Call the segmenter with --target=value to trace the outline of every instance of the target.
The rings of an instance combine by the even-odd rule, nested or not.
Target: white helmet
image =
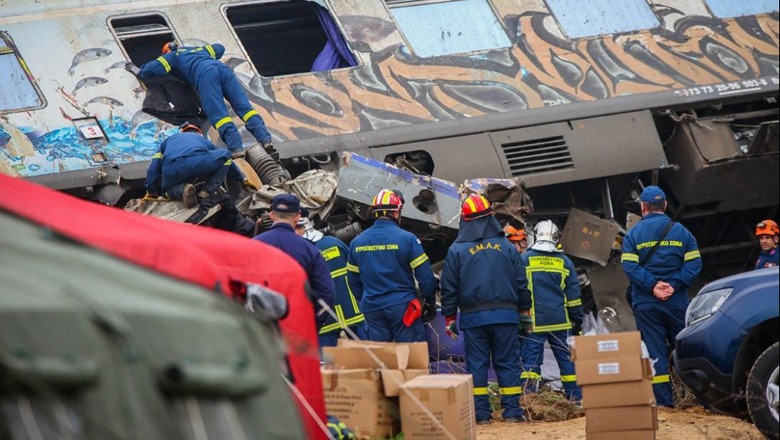
[[[534,243],[531,247],[531,249],[548,252],[563,252],[558,246],[561,236],[559,229],[551,220],[544,220],[537,224],[534,229]]]

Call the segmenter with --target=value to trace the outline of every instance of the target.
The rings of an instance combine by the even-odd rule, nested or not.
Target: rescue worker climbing
[[[778,251],[778,242],[780,239],[780,230],[777,223],[772,220],[764,220],[756,225],[755,234],[758,239],[761,250],[755,265],[755,269],[778,266],[780,259],[780,254]]]
[[[685,314],[688,303],[687,290],[702,270],[702,262],[696,239],[683,225],[674,222],[663,213],[667,205],[664,192],[658,186],[648,186],[642,192],[639,198],[642,218],[624,237],[621,261],[625,272],[631,283],[631,300],[637,326],[652,358],[658,360],[654,365],[653,391],[659,406],[673,407],[674,401],[669,373],[669,356],[677,335],[685,326]]]
[[[574,264],[562,251],[559,246],[560,234],[558,227],[550,220],[544,220],[537,224],[534,231],[535,239],[534,244],[522,255],[532,299],[530,332],[522,336],[522,358],[523,370],[521,374],[524,390],[536,392],[541,377],[541,368],[544,358],[544,343],[549,343],[560,370],[560,376],[565,394],[572,401],[579,402],[582,398],[580,387],[576,383],[575,366],[569,355],[567,340],[572,333],[576,335],[581,332],[583,315],[579,284]]]
[[[348,248],[342,241],[335,237],[326,235],[314,228],[313,223],[308,218],[302,217],[299,221],[296,230],[301,236],[313,243],[319,249],[320,253],[326,262],[335,287],[334,312],[337,318],[328,314],[319,331],[319,338],[320,346],[336,346],[342,331],[345,331],[347,337],[352,339],[352,333],[359,339],[367,339],[365,318],[360,309],[357,300],[351,291],[347,275],[347,266]]]
[[[249,180],[233,162],[230,152],[216,146],[203,136],[199,127],[189,123],[184,123],[178,132],[163,141],[148,167],[145,185],[147,192],[145,199],[157,198],[162,195],[172,200],[182,200],[188,208],[198,204],[198,197],[203,199],[217,193],[225,177],[229,176],[243,185],[247,189],[257,189],[256,185]],[[199,179],[206,180],[198,194],[194,183]]]
[[[370,208],[371,215],[377,220],[372,226],[351,241],[347,266],[349,285],[354,295],[359,301],[367,323],[368,336],[370,340],[388,342],[425,342],[425,334],[421,317],[427,322],[435,318],[436,310],[434,301],[438,283],[433,273],[430,262],[422,247],[420,240],[413,234],[402,229],[399,224],[404,201],[400,192],[383,188],[374,198]],[[422,294],[422,305],[417,295],[415,279]]]
[[[521,311],[526,313],[531,306],[525,271],[520,255],[506,238],[500,225],[494,216],[490,202],[482,195],[470,195],[463,203],[458,236],[448,251],[441,277],[441,302],[447,333],[453,338],[457,338],[456,314],[460,309],[460,326],[464,335],[464,346],[468,372],[473,375],[476,418],[478,424],[490,423],[491,419],[488,386],[488,369],[491,359],[498,378],[504,420],[512,422],[525,422],[524,412],[520,404],[520,362],[516,344]]]
[[[527,247],[527,235],[524,229],[518,229],[510,225],[505,225],[504,232],[508,240],[512,243],[516,250],[520,253],[524,253]]]
[[[226,49],[220,44],[207,45],[200,47],[180,47],[174,42],[164,44],[161,56],[144,64],[139,68],[130,62],[126,63],[126,69],[142,80],[157,76],[161,76],[169,73],[179,80],[194,87],[200,96],[202,108],[211,123],[218,131],[221,138],[227,145],[234,157],[240,157],[243,153],[243,145],[241,137],[228,111],[224,101],[228,101],[235,112],[244,122],[247,129],[268,151],[273,150],[271,137],[262,118],[250,104],[246,95],[230,67],[219,61]]]

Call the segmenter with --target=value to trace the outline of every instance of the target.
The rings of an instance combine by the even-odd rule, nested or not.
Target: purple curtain
[[[315,60],[310,71],[324,71],[339,68],[357,66],[357,61],[349,49],[337,26],[326,9],[318,5],[317,8],[317,13],[319,20],[328,39],[323,49]]]

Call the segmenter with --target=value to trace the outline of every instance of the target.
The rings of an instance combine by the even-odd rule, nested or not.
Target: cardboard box
[[[656,440],[656,430],[634,430],[632,431],[618,431],[599,433],[591,433],[586,435],[586,440]]]
[[[624,357],[642,357],[640,332],[635,331],[633,332],[623,332],[600,335],[584,336],[576,336],[574,339],[574,346],[572,349],[572,358],[576,361],[608,359],[612,359]]]
[[[400,407],[402,428],[405,440],[444,439],[450,438],[445,433],[430,416],[412,397],[413,395],[454,437],[458,440],[472,440],[476,438],[475,423],[475,411],[473,397],[473,381],[471,375],[446,375],[419,376],[403,384],[400,396]]]
[[[604,384],[594,384],[581,387],[582,391],[582,405],[584,409],[648,405],[653,405],[656,403],[650,379],[644,379],[640,381]]]
[[[327,364],[346,369],[376,369],[383,367],[377,363],[377,359],[388,369],[404,370],[408,368],[409,347],[405,346],[366,346],[364,347],[323,347],[323,354]]]
[[[400,388],[402,384],[416,377],[430,375],[429,370],[406,369],[408,370],[379,370],[385,395],[392,397],[398,397],[400,393]]]
[[[346,339],[339,339],[338,344],[338,348],[362,347],[381,348],[388,350],[408,350],[408,354],[406,354],[406,367],[401,369],[423,369],[428,370],[430,366],[429,361],[428,342],[408,343],[390,343],[370,341],[358,341]],[[377,368],[374,362],[369,366],[365,368]]]
[[[321,370],[327,413],[336,417],[353,431],[360,438],[385,438],[397,435],[400,431],[400,421],[398,404],[396,399],[387,397],[383,391],[381,377],[378,370],[370,369],[342,370],[328,370]]]
[[[585,410],[586,422],[586,431],[589,439],[591,433],[600,433],[618,431],[628,431],[657,430],[658,426],[656,406],[634,406],[630,407],[614,407],[589,409]]]
[[[583,360],[575,362],[575,369],[577,377],[577,384],[581,386],[587,385],[639,381],[643,379],[652,378],[652,371],[648,359],[635,356],[630,357],[623,357],[611,359],[605,359]]]

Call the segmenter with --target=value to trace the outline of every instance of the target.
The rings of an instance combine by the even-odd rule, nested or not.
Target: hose
[[[257,173],[263,184],[267,184],[273,186],[278,186],[287,180],[284,172],[282,168],[265,150],[260,144],[256,144],[247,150],[245,159]]]

